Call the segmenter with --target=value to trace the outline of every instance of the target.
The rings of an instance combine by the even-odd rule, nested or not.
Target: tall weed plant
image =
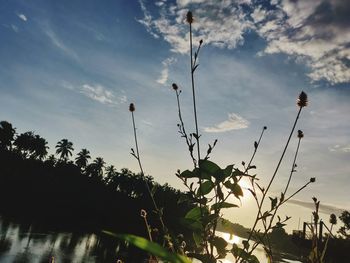
[[[217,139],[203,152],[200,142],[202,138],[198,128],[198,118],[196,102],[196,95],[195,74],[198,69],[198,59],[203,43],[202,39],[194,48],[192,26],[194,22],[192,11],[188,11],[186,19],[189,30],[190,70],[195,132],[188,132],[182,116],[181,105],[181,90],[176,83],[172,84],[176,99],[179,121],[177,125],[179,134],[184,140],[190,157],[193,163],[193,167],[183,171],[177,170],[176,175],[187,189],[185,197],[179,202],[189,202],[193,208],[180,220],[182,224],[192,231],[192,240],[180,240],[170,235],[163,218],[163,210],[159,208],[154,198],[152,190],[147,184],[147,189],[152,200],[154,209],[160,222],[163,239],[162,244],[158,244],[153,241],[151,228],[147,220],[147,211],[141,211],[141,215],[144,219],[148,235],[148,239],[132,235],[107,233],[132,244],[150,253],[149,262],[190,263],[194,258],[204,263],[216,263],[225,258],[228,254],[232,254],[235,259],[236,263],[258,263],[258,260],[253,251],[260,245],[264,246],[269,262],[274,262],[271,244],[268,234],[274,229],[284,227],[290,217],[281,218],[277,213],[280,207],[310,184],[316,181],[313,177],[296,191],[292,193],[288,193],[291,180],[296,170],[296,161],[304,133],[300,130],[295,132],[298,121],[304,108],[308,105],[308,98],[306,92],[301,92],[296,100],[297,109],[296,116],[281,155],[267,185],[263,186],[258,183],[258,178],[255,172],[254,160],[267,127],[263,127],[258,140],[254,142],[254,146],[251,158],[247,163],[243,162],[241,167],[236,167],[232,163],[223,168],[209,159],[212,152],[216,145]],[[246,177],[250,183],[249,191],[256,203],[256,213],[254,222],[249,233],[248,239],[239,244],[230,244],[223,238],[217,235],[217,227],[225,209],[237,209],[238,205],[229,201],[231,196],[239,201],[243,196],[243,191],[240,182]],[[288,182],[282,190],[280,196],[271,196],[270,190],[273,183],[276,178],[288,147],[296,132],[297,146],[291,166]],[[141,174],[145,176],[138,145],[135,120],[135,105],[131,103],[129,109],[131,113],[135,142],[135,148],[131,152],[138,162]],[[195,249],[187,249],[186,243],[195,243]],[[266,210],[266,201],[271,204]]]

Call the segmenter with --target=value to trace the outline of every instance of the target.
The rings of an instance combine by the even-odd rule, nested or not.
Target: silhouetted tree
[[[33,150],[33,141],[35,140],[35,136],[33,132],[29,131],[21,134],[17,136],[14,142],[14,146],[16,147],[16,151],[22,155],[25,158],[29,157],[29,156]]]
[[[77,157],[75,159],[75,163],[81,170],[85,169],[88,163],[88,159],[90,159],[91,158],[90,153],[87,149],[82,149],[77,155]]]
[[[16,132],[15,130],[16,129],[12,127],[12,124],[6,121],[1,121],[0,124],[0,147],[4,149],[10,149],[11,151],[12,145],[12,141],[14,140],[14,136]]]
[[[350,239],[350,212],[348,211],[343,211],[339,218],[343,223],[344,225],[340,227],[339,231],[337,232],[339,233],[343,236],[348,239]]]
[[[103,176],[103,170],[105,163],[105,162],[102,157],[97,157],[93,162],[94,167],[96,174],[99,178],[102,178]]]
[[[57,143],[56,148],[56,154],[60,155],[60,160],[64,161],[65,162],[68,160],[69,156],[72,156],[72,151],[74,150],[73,145],[74,144],[66,139],[63,139]]]
[[[30,146],[31,157],[37,159],[41,160],[45,158],[48,153],[47,151],[49,147],[48,148],[46,139],[43,138],[38,135],[35,135],[32,139]]]
[[[112,181],[115,176],[117,176],[116,167],[115,169],[114,165],[110,165],[105,168],[106,176],[105,180],[104,180],[106,184],[108,184]]]
[[[55,165],[57,161],[57,160],[53,154],[49,155],[45,162],[47,164],[50,166],[53,166],[51,167],[55,166]]]

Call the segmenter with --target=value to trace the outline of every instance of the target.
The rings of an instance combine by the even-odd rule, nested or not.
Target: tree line
[[[55,147],[55,154],[48,155],[49,146],[46,139],[31,131],[18,134],[16,130],[10,122],[0,121],[0,214],[47,224],[56,227],[98,231],[102,229],[110,229],[142,235],[146,235],[146,228],[140,214],[141,209],[147,210],[151,224],[155,230],[158,226],[158,222],[152,208],[151,200],[146,189],[147,185],[151,188],[155,199],[163,209],[164,217],[170,230],[176,233],[186,234],[187,230],[179,224],[179,219],[191,208],[190,204],[179,202],[185,194],[167,184],[161,185],[155,182],[152,176],[144,176],[133,172],[126,168],[118,170],[112,165],[107,165],[102,156],[91,160],[90,152],[86,149],[81,149],[73,158],[74,144],[67,139],[60,140]]]

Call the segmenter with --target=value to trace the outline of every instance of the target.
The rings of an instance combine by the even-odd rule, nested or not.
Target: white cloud
[[[137,20],[144,25],[149,33],[158,38],[161,37],[170,44],[170,51],[184,54],[189,51],[188,35],[188,25],[185,20],[188,9],[194,10],[194,21],[193,25],[195,46],[199,39],[203,39],[205,44],[210,44],[222,48],[232,49],[244,43],[244,34],[250,30],[255,31],[267,41],[267,46],[260,54],[269,54],[284,53],[295,59],[297,63],[303,62],[311,69],[307,75],[313,83],[324,79],[331,84],[345,83],[350,82],[350,47],[349,43],[350,35],[350,21],[347,17],[350,10],[350,2],[339,0],[290,1],[290,0],[270,1],[274,8],[269,10],[255,2],[244,0],[225,0],[221,1],[211,0],[177,0],[176,4],[164,1],[159,2],[156,6],[156,12],[150,12],[144,1],[140,0],[141,9],[145,17]],[[163,70],[163,80],[168,72]],[[245,8],[248,4],[250,8]]]
[[[248,127],[249,125],[249,121],[238,115],[234,113],[230,113],[229,115],[228,113],[228,120],[222,122],[212,127],[205,127],[204,130],[205,132],[214,133],[225,132],[233,130],[243,129]]]
[[[169,66],[176,62],[176,59],[172,57],[166,59],[162,62],[163,68],[161,72],[161,74],[157,80],[156,80],[158,84],[164,85],[166,84],[168,80],[169,70]]]
[[[247,18],[241,6],[242,3],[246,3],[248,1],[223,1],[209,0],[205,1],[201,0],[190,1],[186,0],[178,0],[176,5],[164,2],[159,8],[159,14],[155,15],[151,15],[144,2],[140,0],[141,10],[143,11],[144,17],[138,21],[144,25],[148,31],[155,37],[162,36],[171,46],[171,51],[179,53],[185,53],[189,51],[188,36],[188,25],[185,20],[188,9],[188,5],[196,5],[194,17],[196,22],[192,24],[194,29],[198,34],[194,37],[194,43],[197,43],[200,39],[204,39],[206,44],[212,44],[219,47],[233,48],[242,43],[244,32],[251,27],[251,23]]]
[[[335,145],[329,148],[329,151],[334,152],[349,153],[350,153],[350,145],[342,145],[336,144],[338,145]]]
[[[27,17],[23,14],[17,14],[18,17],[22,20],[26,22],[27,21]]]
[[[270,13],[268,20],[260,25],[256,25],[256,29],[259,34],[269,42],[265,50],[265,54],[284,53],[296,58],[296,61],[303,61],[312,70],[308,75],[312,82],[325,80],[332,84],[343,83],[350,82],[350,69],[349,65],[350,57],[349,38],[350,40],[350,31],[347,29],[349,25],[349,20],[345,18],[346,15],[341,12],[338,14],[333,10],[350,10],[350,5],[338,0],[320,1],[322,0],[308,1],[285,1],[280,2],[275,11]]]
[[[90,84],[84,84],[79,86],[75,86],[69,83],[64,81],[63,83],[62,81],[62,86],[70,90],[76,91],[82,94],[91,99],[106,105],[113,106],[117,106],[115,105],[126,103],[127,99],[126,95],[121,95],[117,96],[114,92],[99,84],[92,85]]]

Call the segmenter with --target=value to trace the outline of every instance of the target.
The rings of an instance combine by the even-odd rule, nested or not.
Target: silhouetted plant
[[[258,177],[250,173],[257,168],[253,162],[266,128],[263,128],[258,141],[254,142],[253,154],[248,163],[242,162],[242,169],[231,164],[222,169],[214,162],[209,160],[212,151],[216,145],[217,141],[209,145],[205,156],[201,158],[200,138],[196,103],[195,82],[195,73],[198,67],[197,60],[203,43],[201,39],[193,56],[192,31],[193,16],[190,10],[187,14],[186,20],[189,25],[190,69],[193,107],[195,132],[187,133],[182,116],[180,98],[181,91],[176,83],[171,85],[176,94],[179,122],[178,131],[185,140],[194,168],[183,171],[178,170],[176,175],[188,189],[182,201],[191,204],[193,208],[189,210],[180,222],[193,232],[192,238],[196,246],[194,250],[185,251],[186,247],[176,251],[186,253],[188,257],[197,259],[205,263],[215,263],[219,260],[225,258],[228,253],[232,253],[237,262],[244,262],[253,263],[259,260],[252,254],[259,244],[263,245],[270,260],[273,261],[273,256],[268,234],[273,230],[282,228],[290,217],[282,219],[277,215],[278,221],[274,221],[276,215],[279,208],[311,183],[315,182],[315,178],[311,178],[306,184],[290,195],[286,196],[293,175],[296,171],[296,162],[301,140],[304,136],[303,131],[298,131],[298,143],[287,184],[279,197],[271,197],[269,191],[276,177],[290,142],[303,108],[307,106],[308,100],[305,92],[300,93],[297,100],[298,111],[294,122],[281,155],[274,171],[266,187],[263,187],[257,183]],[[248,178],[252,186],[249,190],[257,204],[257,214],[252,228],[249,233],[248,240],[243,241],[241,246],[234,244],[229,248],[228,244],[223,238],[216,235],[216,231],[219,219],[221,219],[223,209],[240,207],[236,204],[227,201],[229,197],[234,196],[239,202],[244,193],[239,183],[244,178]],[[121,238],[147,251],[168,262],[180,262],[169,260],[173,254],[153,249],[158,246],[153,242],[151,235],[149,241],[128,235],[117,235]],[[137,139],[134,115],[135,105],[131,103],[129,109],[132,115],[132,119],[136,149],[136,153],[132,148],[132,154],[138,161],[142,175],[144,174],[141,162]],[[153,198],[153,194],[148,186],[148,191],[164,229],[165,227],[159,209]],[[263,208],[268,196],[272,207],[264,211]],[[258,223],[262,223],[263,229],[257,229]],[[182,259],[187,262],[187,258]]]
[[[88,160],[91,159],[90,152],[86,149],[82,149],[77,155],[77,157],[75,159],[75,163],[78,167],[84,171],[88,163]]]
[[[308,258],[310,263],[322,263],[326,262],[324,261],[330,237],[334,237],[332,233],[333,227],[337,222],[337,220],[335,214],[331,214],[330,217],[329,222],[332,226],[329,228],[321,221],[319,215],[319,211],[320,201],[318,201],[316,197],[312,197],[315,206],[315,210],[312,212],[313,220],[313,221],[310,227],[311,231],[312,242],[312,246],[311,251]],[[322,238],[322,233],[318,232],[318,228],[321,223],[326,228],[328,232],[323,247],[321,246]]]
[[[74,150],[73,145],[74,144],[66,139],[63,139],[57,143],[56,148],[56,155],[57,153],[60,157],[60,160],[65,162],[68,160],[69,156],[72,156],[72,151]]]
[[[0,147],[3,148],[11,150],[12,148],[12,142],[13,142],[16,131],[15,128],[12,127],[12,124],[6,121],[1,121],[0,124]]]

